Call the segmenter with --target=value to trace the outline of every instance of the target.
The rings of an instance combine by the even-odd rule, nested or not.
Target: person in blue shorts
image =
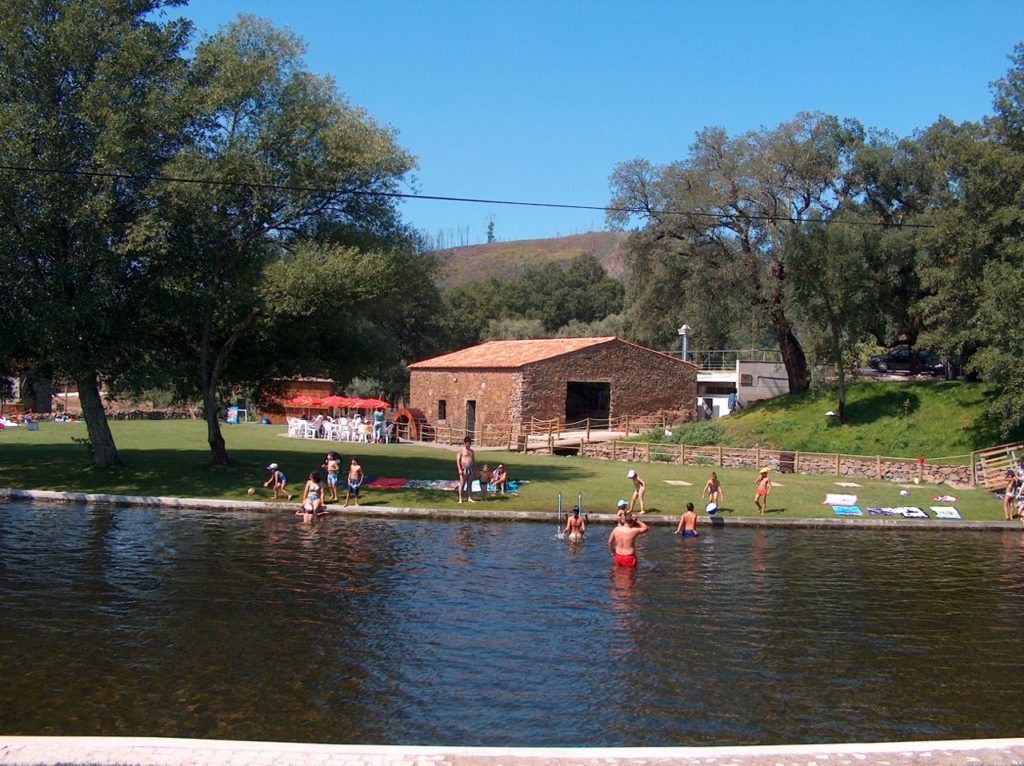
[[[273,499],[278,499],[279,492],[285,495],[290,502],[292,496],[287,490],[287,477],[280,469],[278,463],[272,463],[266,467],[271,473],[270,477],[262,485],[269,488],[273,483]]]
[[[338,453],[332,451],[327,454],[325,462],[322,467],[327,471],[327,482],[332,501],[337,502],[338,498],[337,484],[340,473],[340,461]]]
[[[684,537],[695,537],[699,535],[696,529],[696,523],[697,517],[695,512],[693,503],[689,502],[686,506],[686,509],[681,516],[675,533],[680,534]]]
[[[359,490],[363,483],[365,477],[362,469],[356,458],[352,458],[347,478],[346,496],[343,507],[347,507],[350,499],[354,498],[354,503],[357,508],[359,505]]]

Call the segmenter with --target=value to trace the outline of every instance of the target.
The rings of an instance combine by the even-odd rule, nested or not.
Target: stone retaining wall
[[[700,465],[752,469],[767,467],[778,473],[793,473],[908,482],[916,479],[920,482],[936,484],[972,485],[971,466],[965,465],[920,463],[912,459],[795,452],[763,449],[732,449],[714,446],[697,447],[669,444],[645,444],[616,442],[585,444],[581,447],[581,454],[593,458],[626,462],[657,462],[684,465]]]

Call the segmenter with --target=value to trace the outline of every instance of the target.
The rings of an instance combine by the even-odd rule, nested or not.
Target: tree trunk
[[[203,391],[204,413],[208,431],[208,442],[211,451],[213,465],[227,466],[229,462],[225,441],[221,432],[217,396],[216,386],[206,386]]]
[[[840,334],[839,329],[834,321],[830,321],[834,354],[834,359],[836,367],[838,390],[837,415],[840,423],[846,424],[847,420],[846,413],[846,405],[845,372],[844,368]]]
[[[790,394],[806,393],[810,386],[810,378],[806,357],[799,342],[792,331],[792,325],[785,313],[784,276],[782,264],[776,261],[770,267],[771,284],[767,310],[769,320],[777,339],[783,363],[786,369]]]
[[[122,465],[102,403],[97,376],[94,372],[77,375],[76,380],[83,416],[86,422],[93,457],[94,465],[108,467]]]

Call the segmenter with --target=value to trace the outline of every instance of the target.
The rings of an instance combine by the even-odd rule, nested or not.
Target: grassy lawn
[[[921,455],[931,459],[959,456],[964,463],[971,451],[1022,439],[1021,432],[1003,436],[999,422],[986,413],[986,408],[996,393],[993,387],[982,384],[940,380],[908,381],[858,381],[850,385],[847,392],[848,424],[842,425],[824,414],[837,408],[836,390],[829,387],[802,395],[780,397],[756,404],[732,416],[715,422],[713,441],[736,447],[765,447],[809,452],[916,458]],[[671,441],[698,444],[688,429],[707,429],[706,423],[677,429]]]
[[[261,486],[268,462],[278,462],[298,492],[309,472],[319,469],[327,449],[335,449],[346,459],[357,455],[368,477],[455,479],[454,451],[435,447],[403,445],[366,445],[285,438],[283,426],[240,425],[223,427],[233,465],[216,469],[210,464],[203,423],[188,421],[115,421],[110,423],[125,466],[119,469],[98,469],[92,466],[85,446],[72,440],[86,438],[85,424],[42,424],[39,431],[29,432],[21,428],[0,430],[0,487],[122,494],[233,499],[249,499],[245,489],[255,486],[258,498],[269,499],[270,493]],[[559,491],[567,508],[582,494],[585,511],[613,513],[617,498],[628,498],[632,487],[625,471],[632,466],[646,480],[649,511],[676,516],[688,500],[701,507],[700,492],[711,468],[650,463],[629,464],[582,458],[478,451],[479,463],[504,463],[512,479],[526,481],[519,494],[465,507],[475,509],[554,510]],[[768,507],[772,518],[834,517],[830,507],[821,504],[826,492],[858,494],[860,507],[914,505],[927,509],[935,495],[950,494],[958,498],[955,504],[966,520],[1002,520],[1001,502],[981,489],[952,490],[944,486],[907,487],[910,496],[899,496],[902,487],[888,482],[856,480],[862,487],[849,489],[835,486],[838,477],[779,475]],[[455,492],[404,489],[382,490],[368,489],[362,503],[375,506],[449,508],[457,507]],[[753,516],[753,470],[716,469],[724,487],[723,518]],[[671,485],[668,481],[686,481],[693,486]]]

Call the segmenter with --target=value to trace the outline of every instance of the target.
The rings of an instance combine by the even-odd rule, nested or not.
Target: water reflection
[[[412,744],[619,745],[726,744],[1014,736],[1024,685],[1020,632],[1024,624],[1023,542],[1017,535],[961,532],[927,533],[713,529],[687,540],[656,527],[638,543],[639,570],[614,567],[605,543],[608,528],[595,524],[581,546],[555,540],[550,525],[336,519],[300,526],[291,516],[19,505],[0,506],[0,729],[10,734],[117,734]]]

